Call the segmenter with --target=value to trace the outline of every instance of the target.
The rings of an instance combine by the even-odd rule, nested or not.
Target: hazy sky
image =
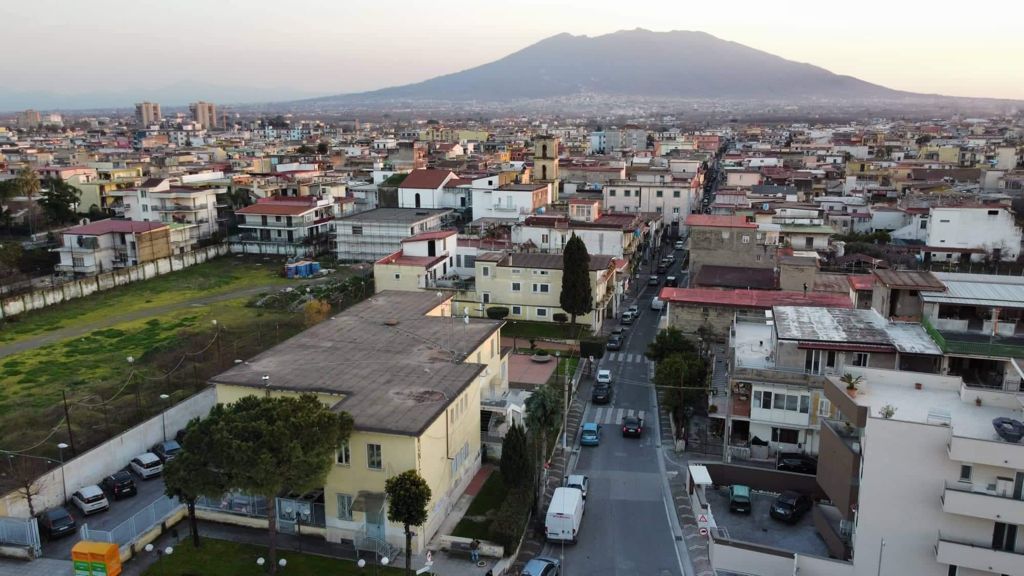
[[[1024,36],[1020,30],[1024,6],[1011,0],[944,7],[934,3],[900,0],[852,2],[733,0],[725,2],[586,0],[520,0],[515,2],[432,0],[286,0],[0,0],[5,55],[0,60],[0,92],[18,93],[57,92],[69,98],[98,93],[115,94],[127,104],[155,93],[217,92],[216,88],[253,88],[251,101],[359,91],[411,82],[485,63],[559,32],[593,36],[631,28],[699,30],[788,58],[898,89],[932,93],[1024,99]]]

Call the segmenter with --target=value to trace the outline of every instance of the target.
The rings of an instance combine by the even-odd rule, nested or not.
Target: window
[[[482,298],[482,303],[486,304],[490,303],[491,299],[490,298],[490,293],[484,292],[481,294]]]
[[[149,210],[149,205],[145,204],[142,204],[141,207],[142,208],[142,212],[148,212]]]
[[[673,198],[680,198],[680,191],[678,190],[674,190],[673,193]]]
[[[927,220],[921,220],[920,222],[919,229],[923,230],[927,228]]]
[[[547,234],[542,234],[541,237],[541,241],[543,244],[547,244],[549,241],[549,235]]]
[[[482,276],[485,277],[489,277],[490,275],[490,270],[489,266],[483,266],[482,269]]]
[[[550,289],[550,284],[540,284],[534,283],[532,286],[533,293],[549,293]]]
[[[660,207],[656,207],[656,213],[657,213],[661,214],[663,210],[662,207],[658,206]]]
[[[353,521],[352,512],[352,506],[353,500],[352,495],[336,493],[337,503],[337,519],[345,521]]]
[[[395,273],[394,275],[394,279],[396,280],[400,280],[401,278],[401,274],[399,273]]]
[[[512,274],[517,275],[521,273],[521,269],[515,268],[511,269],[511,271]]]
[[[822,417],[828,417],[831,412],[831,404],[829,400],[825,398],[820,398],[818,405],[818,415]]]
[[[616,197],[617,193],[618,192],[614,189],[611,189],[609,192],[609,196],[612,197]]]
[[[869,353],[858,352],[854,354],[852,364],[854,366],[863,367],[867,367],[869,359]]]
[[[337,465],[344,465],[346,466],[350,464],[350,449],[348,443],[344,441],[337,451],[336,460]]]
[[[750,243],[750,236],[748,235],[743,235],[741,241],[742,239],[742,243],[746,244]]]
[[[986,213],[990,216],[998,216],[999,214],[999,210],[990,210]]]
[[[520,292],[521,290],[521,283],[519,282],[512,282],[511,285],[511,291],[514,292]]]
[[[353,226],[351,230],[351,234],[354,235],[362,235],[363,233],[363,227],[361,226]]]
[[[764,391],[762,396],[761,409],[770,409],[772,404],[772,398],[773,394],[769,391]]]
[[[624,197],[630,197],[631,195],[631,191],[627,189],[627,190],[622,191],[624,192]]]
[[[960,469],[959,480],[961,482],[971,482],[972,476],[972,465],[961,465]]]
[[[521,306],[512,306],[511,310],[511,314],[514,315],[521,315],[522,311]]]
[[[662,198],[663,196],[663,191],[661,190],[657,190],[656,193],[656,197],[658,198]]]
[[[539,273],[539,275],[545,276],[549,275],[549,271],[547,270],[540,270]]]
[[[84,259],[83,257],[77,256],[73,256],[72,258],[74,267],[83,267],[85,266]]]
[[[680,208],[676,207],[674,207],[673,210],[673,214],[679,214],[680,212]]]
[[[540,318],[543,318],[548,316],[548,310],[545,308],[538,308],[536,311],[536,316]]]
[[[799,443],[799,431],[791,429],[778,428],[772,427],[772,440],[775,442],[789,444],[795,444]]]
[[[275,222],[281,222],[282,220],[281,216],[275,216]]]
[[[810,398],[809,396],[801,395],[799,398],[799,412],[803,414],[809,414],[809,410]]]
[[[147,192],[143,190],[144,191],[140,191],[140,197],[143,198],[147,198]]]
[[[382,448],[380,444],[367,443],[367,468],[375,470],[382,470]]]

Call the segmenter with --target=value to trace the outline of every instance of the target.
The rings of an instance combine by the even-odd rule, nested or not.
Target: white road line
[[[617,423],[621,422],[623,418],[623,414],[624,410],[620,408],[620,409],[617,410],[615,422]]]

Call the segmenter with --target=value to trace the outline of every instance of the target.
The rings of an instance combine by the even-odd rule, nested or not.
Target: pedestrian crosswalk
[[[637,417],[644,421],[645,411],[640,410],[617,408],[613,406],[607,406],[605,407],[597,407],[592,417],[587,420],[600,424],[617,424],[621,423],[623,418],[627,416]]]
[[[643,353],[612,352],[606,356],[606,362],[640,363],[647,363],[649,362]]]

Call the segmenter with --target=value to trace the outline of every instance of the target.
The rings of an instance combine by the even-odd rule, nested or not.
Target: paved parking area
[[[828,550],[813,524],[812,512],[808,512],[793,526],[769,517],[769,510],[777,495],[757,492],[752,492],[752,512],[748,515],[729,512],[728,488],[707,491],[708,500],[719,528],[725,528],[729,538],[773,547],[785,550],[828,558]]]

